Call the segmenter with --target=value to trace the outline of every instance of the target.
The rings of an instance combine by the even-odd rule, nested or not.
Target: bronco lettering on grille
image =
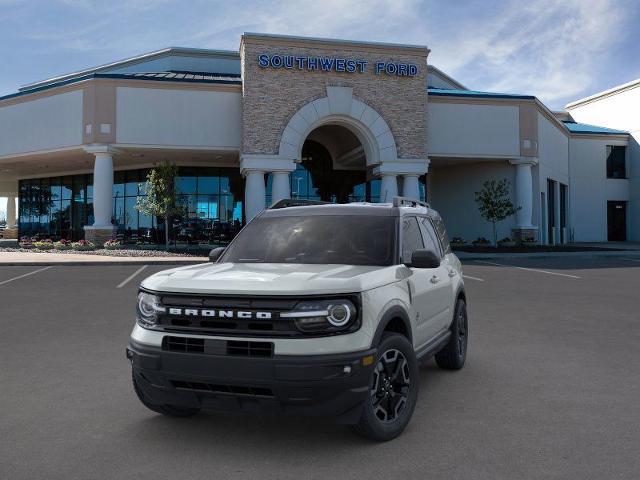
[[[215,317],[222,318],[253,319],[272,319],[272,312],[251,311],[219,310],[211,309],[178,308],[172,307],[168,309],[170,315],[185,316]]]

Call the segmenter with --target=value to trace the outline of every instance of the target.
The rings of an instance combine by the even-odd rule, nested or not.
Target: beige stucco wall
[[[400,158],[424,159],[427,155],[426,149],[427,67],[428,49],[393,47],[377,48],[367,44],[343,43],[326,43],[288,38],[277,40],[267,37],[244,36],[241,46],[241,56],[243,76],[242,152],[246,154],[277,154],[282,133],[291,117],[307,103],[327,96],[326,86],[343,86],[353,88],[353,97],[362,101],[375,110],[386,120],[394,137]],[[262,53],[303,56],[321,56],[364,60],[368,62],[366,71],[362,73],[348,73],[278,68],[261,68],[258,64],[258,55]],[[414,77],[389,76],[385,74],[376,75],[374,69],[376,61],[381,61],[416,64],[419,70]]]

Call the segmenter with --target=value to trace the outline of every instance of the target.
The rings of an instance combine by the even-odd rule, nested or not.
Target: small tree
[[[145,188],[146,192],[146,196],[138,196],[136,209],[145,215],[163,217],[165,225],[165,244],[167,251],[169,247],[169,221],[172,216],[182,213],[182,209],[177,204],[177,198],[175,189],[174,178],[177,176],[178,170],[176,166],[167,161],[163,161],[149,172],[147,176],[147,182]]]
[[[492,180],[484,182],[481,191],[475,193],[475,200],[478,205],[479,212],[484,219],[492,223],[494,245],[497,245],[497,223],[515,214],[520,207],[516,208],[513,204],[510,199],[509,183],[507,179],[498,181]]]

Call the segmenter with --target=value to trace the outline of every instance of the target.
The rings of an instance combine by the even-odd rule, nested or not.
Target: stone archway
[[[352,88],[346,87],[326,86],[327,96],[307,103],[293,115],[284,129],[281,137],[278,155],[282,158],[299,161],[305,140],[312,131],[324,125],[339,125],[348,129],[358,138],[364,149],[367,166],[373,166],[389,162],[397,161],[397,150],[395,140],[387,123],[381,115],[365,103],[353,97]]]

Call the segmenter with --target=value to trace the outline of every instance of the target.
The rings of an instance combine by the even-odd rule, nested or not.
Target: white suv
[[[392,204],[325,204],[292,200],[281,201],[249,222],[228,247],[211,251],[211,263],[171,269],[143,280],[137,302],[137,321],[126,352],[133,368],[133,386],[142,403],[155,412],[173,416],[191,416],[203,408],[259,411],[336,417],[364,436],[386,441],[399,435],[410,421],[417,399],[420,379],[418,361],[434,356],[440,368],[456,370],[464,366],[467,348],[466,300],[459,259],[451,252],[441,217],[425,204],[397,197]]]

